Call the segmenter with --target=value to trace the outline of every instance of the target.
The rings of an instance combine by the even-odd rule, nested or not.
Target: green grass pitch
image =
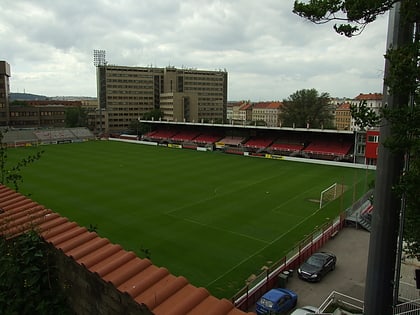
[[[218,152],[201,152],[106,141],[43,146],[44,153],[42,157],[23,171],[24,181],[19,190],[39,203],[84,226],[97,226],[97,233],[115,243],[119,243],[127,250],[133,250],[142,258],[145,249],[149,250],[154,264],[168,268],[172,274],[185,276],[193,285],[206,287],[214,296],[230,298],[245,285],[245,280],[251,275],[260,273],[262,267],[279,260],[294,246],[317,227],[334,217],[365,191],[373,175],[371,171],[231,155]],[[346,185],[347,191],[342,197],[319,210],[320,192],[336,182]],[[31,153],[34,148],[8,150],[10,162]]]

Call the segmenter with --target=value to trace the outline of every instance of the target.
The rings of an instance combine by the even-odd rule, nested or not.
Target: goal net
[[[338,189],[339,184],[335,183],[329,187],[325,189],[321,192],[320,201],[319,207],[321,208],[327,203],[337,198],[339,194]]]

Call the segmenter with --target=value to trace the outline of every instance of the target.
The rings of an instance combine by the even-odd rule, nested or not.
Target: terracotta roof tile
[[[46,240],[82,266],[99,275],[103,280],[113,284],[119,291],[128,293],[136,302],[145,304],[155,315],[182,315],[186,314],[195,315],[203,314],[216,315],[240,315],[245,313],[235,308],[230,301],[213,297],[205,288],[198,288],[190,284],[186,278],[173,276],[166,268],[154,266],[150,260],[137,257],[133,252],[126,251],[119,245],[111,244],[108,239],[99,237],[96,233],[91,232],[73,222],[2,185],[0,185],[0,230],[2,234],[11,237],[33,228]]]
[[[74,222],[71,222],[55,213],[52,213],[48,218],[50,219],[47,221],[42,222],[39,226],[40,231],[43,238],[48,241],[55,236],[60,234],[78,225]]]
[[[166,268],[159,268],[153,265],[151,265],[143,271],[132,277],[127,281],[118,287],[119,291],[126,292],[134,298],[138,296],[148,288],[162,280],[170,274]]]
[[[116,269],[104,276],[103,279],[112,283],[117,287],[136,275],[152,264],[148,259],[142,259],[135,257],[131,260],[130,260]]]
[[[92,252],[96,250],[105,247],[103,246],[110,243],[107,239],[96,237],[82,245],[78,247],[67,252],[66,254],[76,260],[87,255]]]
[[[134,299],[137,301],[145,303],[152,311],[167,300],[167,299],[187,285],[188,283],[187,279],[183,277],[176,277],[172,275],[164,279],[164,281],[160,281],[156,283],[142,294]]]
[[[359,95],[355,97],[355,100],[382,100],[383,97],[381,93],[372,93],[366,94],[360,93]]]
[[[153,311],[160,314],[171,315],[185,315],[209,296],[209,292],[203,288],[197,288],[189,284],[187,284],[179,290],[170,295],[165,301],[156,307]]]
[[[91,267],[95,265],[107,258],[112,256],[117,253],[122,251],[122,247],[119,245],[109,243],[93,252],[90,253],[85,256],[78,258],[77,260],[80,264],[84,266],[90,270],[90,266]]]
[[[82,228],[80,234],[76,234],[73,238],[67,240],[57,245],[55,245],[55,247],[60,249],[65,253],[67,254],[67,252],[82,245],[88,241],[94,238],[95,238],[99,237],[94,233],[87,232],[87,230],[83,228]]]
[[[67,225],[67,229],[62,231],[62,232],[54,236],[46,238],[47,241],[51,243],[57,247],[62,243],[63,243],[68,240],[83,233],[87,231],[86,228],[83,228],[77,225],[73,226]]]

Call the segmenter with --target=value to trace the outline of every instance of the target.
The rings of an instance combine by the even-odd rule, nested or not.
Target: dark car
[[[291,290],[280,288],[276,288],[271,290],[266,293],[260,298],[256,304],[256,312],[258,315],[271,314],[283,314],[289,311],[295,307],[297,303],[297,294]]]
[[[308,258],[300,267],[297,271],[299,278],[309,281],[314,282],[320,281],[328,272],[334,270],[337,260],[335,255],[331,253],[325,252],[317,252]]]

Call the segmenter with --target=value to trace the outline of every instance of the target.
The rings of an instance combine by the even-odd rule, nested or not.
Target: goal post
[[[339,184],[335,183],[330,186],[322,191],[321,192],[319,207],[320,208],[327,203],[337,198],[337,189],[338,185]]]

